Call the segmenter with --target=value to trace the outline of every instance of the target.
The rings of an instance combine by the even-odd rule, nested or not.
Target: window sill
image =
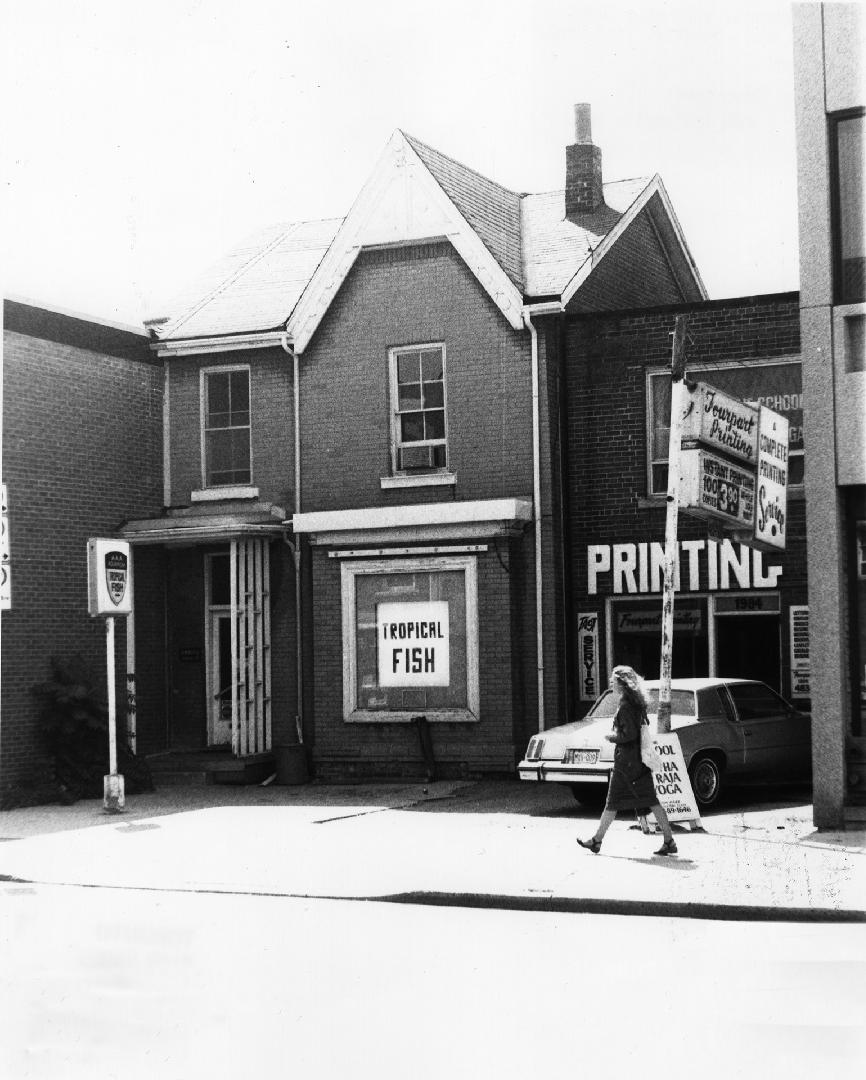
[[[456,475],[449,472],[441,472],[439,473],[429,473],[413,475],[380,477],[380,483],[383,490],[433,486],[448,486],[456,484]]]
[[[226,486],[192,491],[190,497],[192,503],[224,500],[255,499],[259,498],[259,488],[252,486],[246,485],[242,486]]]
[[[430,723],[443,722],[458,722],[473,723],[478,722],[478,718],[470,709],[459,709],[426,711],[420,709],[412,711],[387,711],[355,710],[345,717],[345,723],[410,723],[418,716],[423,714]]]

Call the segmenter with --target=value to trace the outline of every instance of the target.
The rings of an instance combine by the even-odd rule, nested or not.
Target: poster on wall
[[[791,605],[790,613],[791,699],[811,698],[810,669],[809,610],[807,605]]]
[[[376,610],[378,654],[378,679],[380,687],[446,687],[450,685],[450,644],[449,605],[447,601],[423,602],[387,602],[378,604]]]
[[[594,701],[599,694],[598,649],[598,632],[599,616],[597,612],[578,614],[578,697],[580,701]]]

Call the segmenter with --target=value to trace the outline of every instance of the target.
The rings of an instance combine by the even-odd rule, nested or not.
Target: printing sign
[[[599,616],[597,612],[579,613],[577,630],[578,644],[578,696],[580,701],[594,701],[599,694],[598,675],[598,632]]]
[[[450,652],[449,605],[447,601],[423,602],[388,602],[377,604],[376,621],[378,652],[378,681],[380,687],[446,687],[450,685]]]
[[[130,555],[128,542],[108,539],[90,539],[87,546],[88,564],[88,611],[91,616],[104,616],[129,615],[132,609],[132,600],[129,576],[129,565]]]
[[[698,516],[724,520],[733,526],[751,530],[754,522],[755,508],[755,469],[743,468],[703,449],[683,449],[681,456],[680,507]]]
[[[755,545],[769,549],[784,550],[786,535],[789,423],[785,417],[761,405],[760,411],[757,477],[757,503],[755,519]]]
[[[689,396],[689,407],[683,421],[682,438],[682,449],[690,449],[699,444],[737,458],[754,466],[757,459],[758,439],[758,409],[705,383],[698,383]]]

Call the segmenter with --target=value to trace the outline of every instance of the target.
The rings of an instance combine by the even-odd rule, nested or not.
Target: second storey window
[[[250,374],[248,366],[202,370],[202,416],[203,478],[205,487],[251,484],[250,399]]]
[[[866,247],[864,239],[863,161],[864,157],[864,114],[859,113],[838,115],[832,122],[833,203],[835,262],[835,301],[841,305],[866,301]]]
[[[447,441],[445,391],[445,350],[443,345],[424,345],[410,348],[391,349],[390,354],[390,372],[392,415],[392,448],[394,474],[410,474],[443,470],[447,467]]]

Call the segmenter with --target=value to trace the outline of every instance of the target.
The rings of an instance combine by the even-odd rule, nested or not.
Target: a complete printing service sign
[[[380,687],[445,687],[450,685],[450,652],[449,605],[447,601],[421,601],[417,602],[385,602],[377,605],[378,682]]]
[[[757,545],[784,550],[786,537],[789,431],[789,421],[783,416],[762,405],[760,409],[757,478],[757,499],[754,538]]]

